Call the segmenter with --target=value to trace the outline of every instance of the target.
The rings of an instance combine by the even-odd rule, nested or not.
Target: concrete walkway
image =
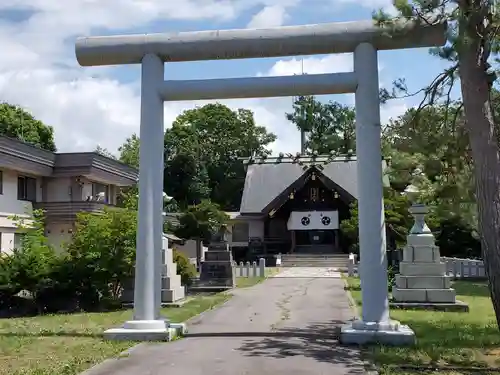
[[[353,317],[343,286],[343,281],[338,278],[285,278],[275,277],[251,288],[236,290],[232,299],[217,309],[206,312],[190,322],[188,337],[178,341],[167,343],[143,344],[135,348],[129,356],[107,362],[89,371],[86,375],[279,375],[327,375],[364,374],[364,369],[357,349],[340,346],[337,341],[339,325]]]

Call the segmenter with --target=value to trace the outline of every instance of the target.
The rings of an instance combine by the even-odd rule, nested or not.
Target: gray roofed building
[[[240,210],[241,215],[260,213],[273,199],[279,195],[300,178],[311,168],[315,166],[320,166],[322,174],[348,193],[357,200],[357,174],[356,169],[357,161],[355,157],[343,157],[330,159],[326,157],[314,158],[300,158],[301,163],[297,162],[290,158],[268,158],[254,163],[248,164]],[[382,160],[382,166],[385,170],[386,162]],[[384,183],[389,184],[387,179]]]
[[[235,213],[231,216],[232,225],[230,242],[234,248],[254,247],[257,242],[264,248],[260,250],[250,250],[254,253],[277,253],[300,252],[338,253],[346,250],[349,245],[341,230],[340,222],[350,218],[350,204],[358,198],[357,173],[357,160],[355,155],[338,157],[326,156],[282,156],[245,160],[247,170],[239,214]],[[381,168],[386,169],[386,162],[381,159]],[[382,183],[389,185],[387,175]]]
[[[12,216],[30,219],[34,208],[44,210],[45,228],[48,239],[57,248],[63,248],[64,244],[70,241],[74,228],[77,212],[102,212],[104,207],[117,204],[120,197],[120,188],[136,184],[138,177],[138,170],[116,160],[94,152],[56,153],[42,149],[16,139],[0,136],[0,252],[9,252],[19,246],[22,233]]]

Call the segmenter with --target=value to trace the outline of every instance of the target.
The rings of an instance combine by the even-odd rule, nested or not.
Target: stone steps
[[[282,261],[281,265],[284,267],[324,267],[331,268],[346,269],[348,265],[348,254],[287,254],[282,256],[281,261]]]

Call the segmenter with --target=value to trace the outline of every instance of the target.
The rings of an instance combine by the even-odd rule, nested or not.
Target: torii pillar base
[[[406,325],[402,325],[396,321],[391,321],[387,324],[371,323],[367,323],[360,320],[356,320],[349,324],[345,325],[341,328],[340,342],[347,345],[351,344],[362,345],[379,343],[385,345],[398,346],[413,345],[416,341],[414,331]]]
[[[106,330],[103,335],[104,339],[111,340],[136,341],[171,341],[182,336],[187,332],[186,325],[183,323],[172,323],[162,320],[140,320],[138,321],[126,321],[122,327]]]

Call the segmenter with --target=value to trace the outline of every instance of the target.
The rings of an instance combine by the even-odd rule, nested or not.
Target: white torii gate
[[[390,320],[388,306],[385,227],[382,180],[381,132],[377,51],[436,46],[445,44],[446,24],[432,25],[418,25],[412,22],[403,23],[397,35],[390,36],[371,20],[357,22],[331,23],[263,29],[222,30],[161,34],[132,35],[79,38],[76,42],[76,57],[81,66],[97,66],[127,64],[142,64],[140,132],[140,165],[139,204],[134,301],[134,318],[119,328],[106,331],[108,337],[118,339],[146,340],[160,337],[166,339],[174,324],[159,318],[160,300],[163,190],[164,102],[169,101],[267,97],[355,93],[360,257],[361,255],[362,319],[342,328],[341,341],[347,343],[364,343],[372,341],[401,344],[414,342],[414,332],[409,328]],[[171,62],[326,54],[354,52],[354,72],[308,75],[198,80],[164,80],[164,62]]]

